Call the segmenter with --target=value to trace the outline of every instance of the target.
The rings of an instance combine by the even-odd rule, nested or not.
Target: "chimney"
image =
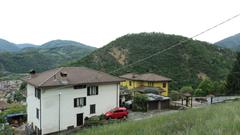
[[[62,78],[67,77],[67,72],[60,72],[61,77],[64,77]]]
[[[30,78],[32,78],[36,76],[36,71],[32,69],[31,71],[30,69],[29,75],[30,73]]]
[[[67,76],[68,76],[67,72],[60,72],[60,75],[61,77],[59,81],[63,84],[65,85],[68,84]]]

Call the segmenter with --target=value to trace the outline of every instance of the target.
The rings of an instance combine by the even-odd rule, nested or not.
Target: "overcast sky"
[[[230,17],[240,13],[240,0],[0,0],[0,37],[15,43],[28,43],[41,44],[54,39],[59,39],[74,40],[92,46],[100,47],[119,37],[129,33],[150,32],[161,32],[169,34],[175,34],[190,37]],[[224,38],[240,32],[240,17],[220,27],[197,38],[197,39],[213,43]]]

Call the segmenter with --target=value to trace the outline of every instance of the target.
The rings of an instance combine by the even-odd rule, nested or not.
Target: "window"
[[[88,86],[87,91],[87,95],[89,96],[94,95],[98,95],[98,86]]]
[[[114,113],[124,112],[123,111],[123,110],[115,110]]]
[[[35,97],[39,99],[41,98],[41,89],[39,88],[35,88]]]
[[[72,87],[75,89],[82,89],[86,88],[86,85],[76,85]]]
[[[39,110],[40,109],[36,108],[36,118],[39,119]]]
[[[148,86],[153,86],[153,82],[148,82]]]
[[[83,97],[79,98],[74,98],[74,107],[81,107],[86,106],[86,97]]]
[[[163,86],[163,88],[166,88],[166,83],[164,81]]]
[[[129,86],[132,86],[132,81],[129,81]]]
[[[95,114],[96,112],[96,106],[97,105],[93,104],[91,105],[90,106],[90,114]]]

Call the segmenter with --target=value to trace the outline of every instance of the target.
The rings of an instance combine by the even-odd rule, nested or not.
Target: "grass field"
[[[239,100],[234,102],[221,104],[213,105],[207,107],[195,109],[191,109],[167,115],[158,116],[148,119],[137,121],[132,121],[115,124],[102,126],[89,129],[80,130],[73,135],[240,135],[240,104]]]

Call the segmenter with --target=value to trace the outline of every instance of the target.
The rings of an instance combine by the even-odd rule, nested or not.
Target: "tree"
[[[225,95],[226,93],[225,89],[226,91],[226,81],[214,81],[213,84],[214,94],[217,95]]]
[[[227,82],[226,87],[227,94],[233,95],[236,94],[240,94],[240,52],[237,53],[237,58],[234,64],[232,69],[227,78]]]
[[[193,94],[193,90],[194,91],[192,87],[193,86],[184,86],[180,89],[180,93],[184,94],[182,93],[188,93]]]
[[[204,92],[202,89],[201,89],[195,89],[194,96],[206,96],[205,90]]]
[[[202,80],[198,86],[198,90],[199,89],[203,90],[201,92],[202,96],[205,96],[209,94],[214,94],[214,86],[212,81],[208,78],[207,78],[203,80]]]

